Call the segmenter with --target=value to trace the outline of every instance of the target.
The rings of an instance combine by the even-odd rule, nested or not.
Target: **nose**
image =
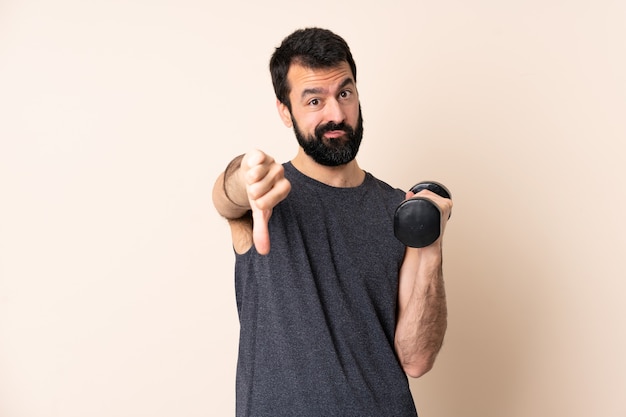
[[[338,100],[334,99],[330,99],[332,100],[328,100],[325,106],[325,115],[326,123],[333,122],[337,124],[341,123],[345,121],[345,114],[344,110]]]

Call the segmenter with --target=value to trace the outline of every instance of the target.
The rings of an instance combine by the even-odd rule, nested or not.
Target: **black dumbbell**
[[[439,207],[430,200],[420,196],[411,198],[402,202],[396,209],[394,217],[394,233],[398,240],[410,247],[419,248],[428,246],[437,240],[441,233],[441,212]],[[416,194],[422,190],[427,189],[445,198],[451,198],[451,195],[447,188],[441,184],[436,182],[429,181],[427,182],[421,182],[412,187],[411,191]]]

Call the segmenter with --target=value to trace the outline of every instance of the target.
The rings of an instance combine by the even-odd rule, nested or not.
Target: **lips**
[[[333,130],[324,133],[324,136],[328,138],[339,138],[347,135],[347,132],[343,130]]]

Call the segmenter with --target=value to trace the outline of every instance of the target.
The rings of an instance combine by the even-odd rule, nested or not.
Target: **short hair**
[[[322,69],[335,67],[343,62],[347,62],[351,69],[353,77],[356,83],[356,66],[347,42],[341,37],[327,29],[313,27],[297,30],[283,39],[281,45],[276,48],[270,60],[270,71],[274,89],[277,99],[291,109],[291,104],[289,100],[289,95],[291,88],[287,80],[287,74],[291,65],[295,63],[311,69]]]

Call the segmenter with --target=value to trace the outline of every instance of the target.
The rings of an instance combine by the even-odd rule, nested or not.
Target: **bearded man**
[[[442,237],[425,248],[405,247],[393,234],[393,216],[397,205],[414,194],[390,186],[359,166],[356,159],[363,134],[363,122],[356,80],[356,66],[346,40],[328,30],[317,28],[299,29],[285,38],[269,60],[279,116],[287,127],[293,128],[299,145],[296,156],[283,164],[258,149],[235,158],[217,179],[213,189],[214,206],[230,225],[235,258],[235,289],[240,328],[236,389],[236,416],[241,417],[413,417],[417,415],[407,377],[419,377],[431,369],[442,344],[448,320],[442,270]],[[426,190],[419,192],[435,203],[442,212],[442,229],[451,212],[452,202]]]

